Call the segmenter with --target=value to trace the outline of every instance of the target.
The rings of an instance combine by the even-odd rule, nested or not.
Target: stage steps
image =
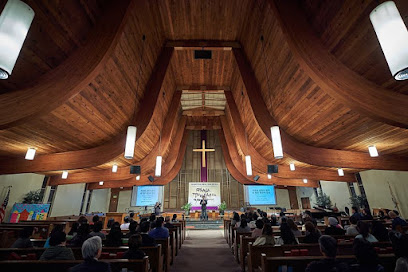
[[[209,229],[218,230],[223,229],[223,221],[221,220],[210,220],[206,221],[192,220],[187,220],[186,222],[186,226],[187,230],[204,230]]]

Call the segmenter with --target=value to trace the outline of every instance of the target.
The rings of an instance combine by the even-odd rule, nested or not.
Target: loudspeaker
[[[278,173],[278,165],[268,165],[267,168],[267,173],[270,174],[274,173]]]
[[[131,165],[130,168],[130,174],[141,174],[141,167],[136,165]]]
[[[210,50],[195,50],[194,53],[194,58],[197,59],[211,59],[212,57],[212,51]]]
[[[256,175],[254,178],[255,181],[258,181],[260,177],[259,175]]]
[[[149,181],[152,182],[154,181],[154,177],[150,175],[148,178]]]

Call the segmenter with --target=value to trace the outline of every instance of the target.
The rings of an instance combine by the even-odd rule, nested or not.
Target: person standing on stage
[[[201,216],[202,220],[208,220],[207,211],[207,200],[205,199],[205,195],[203,195],[202,198],[201,202],[200,200],[201,210]]]
[[[154,207],[154,211],[156,216],[160,215],[161,207],[161,203],[157,202],[156,203]]]

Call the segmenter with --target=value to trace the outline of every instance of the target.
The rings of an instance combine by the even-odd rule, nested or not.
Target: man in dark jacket
[[[102,251],[102,241],[99,236],[95,236],[88,239],[83,243],[82,248],[82,254],[84,262],[73,267],[70,271],[73,272],[111,272],[110,263],[101,262],[97,261],[100,256]]]
[[[68,248],[64,245],[66,245],[66,235],[64,232],[60,231],[56,231],[51,234],[49,243],[50,247],[46,249],[43,253],[40,258],[40,260],[74,260],[75,258],[71,248]]]
[[[144,222],[142,222],[140,228],[141,232],[140,234],[142,238],[142,246],[155,246],[156,244],[154,238],[150,237],[148,233],[149,233],[150,227],[150,222],[146,221]]]

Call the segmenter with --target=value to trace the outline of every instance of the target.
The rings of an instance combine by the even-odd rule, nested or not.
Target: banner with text
[[[208,182],[189,182],[189,193],[188,202],[192,204],[192,210],[200,210],[201,208],[200,201],[205,194],[207,201],[207,210],[218,210],[218,206],[221,204],[221,200],[220,183]]]

